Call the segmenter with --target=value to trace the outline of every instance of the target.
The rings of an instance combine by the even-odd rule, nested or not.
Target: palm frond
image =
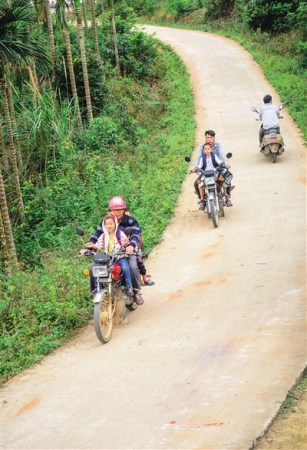
[[[29,4],[28,0],[1,0],[0,5],[0,65],[11,63],[16,64],[27,63],[31,59],[35,59],[42,65],[50,64],[46,45],[40,33],[37,32],[31,33],[31,28],[37,29],[32,25],[35,25],[35,15],[33,5]]]
[[[65,28],[67,29],[68,27],[65,14],[66,12],[66,0],[57,0],[56,5],[56,21],[59,25],[61,29]]]
[[[33,6],[26,0],[2,0],[0,6],[0,28],[11,23],[21,22],[26,23],[32,23],[35,19],[35,12]]]

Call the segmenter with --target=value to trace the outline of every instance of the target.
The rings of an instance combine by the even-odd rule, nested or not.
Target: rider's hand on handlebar
[[[193,167],[190,171],[190,173],[195,173],[197,169],[197,167]]]
[[[79,253],[82,255],[86,253],[89,249],[95,251],[99,250],[98,249],[98,248],[97,244],[91,243],[93,242],[88,242],[87,244],[86,242],[86,247],[85,249],[81,249]]]
[[[128,255],[132,255],[134,252],[134,247],[130,245],[126,247],[125,250]]]

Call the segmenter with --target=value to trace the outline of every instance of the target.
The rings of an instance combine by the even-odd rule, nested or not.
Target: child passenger
[[[102,249],[104,253],[111,255],[114,253],[119,251],[129,245],[129,240],[127,236],[122,229],[118,228],[118,223],[117,219],[115,215],[110,213],[104,217],[102,226],[103,232],[97,241],[96,244],[92,243],[87,244],[87,248],[91,248],[94,250],[98,250]],[[125,284],[125,288],[127,295],[133,297],[134,294],[132,286],[132,281],[130,269],[129,265],[128,260],[124,255],[118,257],[116,261],[121,267],[124,276]]]
[[[222,162],[222,161],[217,155],[212,152],[212,147],[211,143],[206,142],[203,146],[203,153],[199,161],[198,168],[202,169],[203,170],[215,170]],[[201,187],[200,189],[199,187],[200,199],[200,203],[199,210],[204,210],[205,206],[205,198],[204,200],[205,187]]]

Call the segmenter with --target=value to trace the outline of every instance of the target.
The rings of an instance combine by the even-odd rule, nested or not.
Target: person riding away
[[[225,154],[220,143],[215,141],[216,134],[214,130],[206,130],[205,133],[205,142],[211,143],[213,154],[217,156],[225,165],[228,170],[231,167]],[[203,154],[203,144],[201,144],[198,149],[195,159],[194,166],[190,171],[195,172],[198,166]],[[228,202],[227,206],[232,206],[232,203],[230,199],[231,195],[231,191],[236,187],[230,185],[227,189]],[[200,196],[198,187],[199,181],[199,177],[195,180],[194,185],[195,191],[200,199]]]
[[[269,129],[276,129],[277,133],[280,134],[279,119],[281,117],[280,113],[280,109],[276,106],[272,104],[272,95],[265,95],[263,99],[264,104],[259,110],[259,118],[262,122],[259,132],[259,142],[261,147],[263,138],[266,133]],[[281,149],[283,153],[284,148]]]
[[[212,145],[210,143],[206,143],[204,144],[203,145],[203,153],[200,159],[198,166],[198,168],[202,169],[203,171],[208,170],[214,170],[223,162],[218,156],[213,153]],[[204,210],[205,206],[205,201],[204,197],[205,193],[205,188],[204,186],[199,188],[200,196],[200,203],[199,210]]]
[[[108,210],[116,216],[119,226],[124,229],[128,227],[132,230],[130,236],[130,240],[129,245],[125,248],[126,252],[129,256],[128,260],[132,279],[132,285],[134,293],[134,300],[139,305],[141,305],[145,302],[140,294],[141,285],[140,287],[140,275],[137,263],[136,255],[134,253],[138,249],[141,231],[137,220],[132,216],[125,214],[127,208],[125,200],[122,197],[116,196],[110,199],[108,205]],[[100,222],[95,232],[90,238],[89,243],[96,244],[103,231],[103,223]]]
[[[129,245],[129,240],[127,236],[123,230],[119,229],[118,224],[117,218],[114,214],[110,213],[104,217],[102,225],[103,229],[103,232],[95,244],[91,242],[87,243],[86,246],[89,249],[96,251],[102,249],[105,254],[111,255],[123,249]],[[116,261],[121,267],[124,277],[126,294],[132,298],[134,294],[132,286],[132,281],[130,269],[128,261],[124,254],[117,257]]]

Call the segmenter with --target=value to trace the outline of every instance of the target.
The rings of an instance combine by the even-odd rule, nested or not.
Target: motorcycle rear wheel
[[[277,154],[276,153],[272,153],[272,159],[273,163],[276,163],[277,159]]]
[[[109,342],[112,336],[113,323],[112,304],[111,297],[107,294],[99,303],[94,303],[94,327],[97,338],[103,343]]]
[[[210,209],[212,221],[215,228],[217,228],[219,223],[218,213],[215,202],[215,199],[210,199]]]

